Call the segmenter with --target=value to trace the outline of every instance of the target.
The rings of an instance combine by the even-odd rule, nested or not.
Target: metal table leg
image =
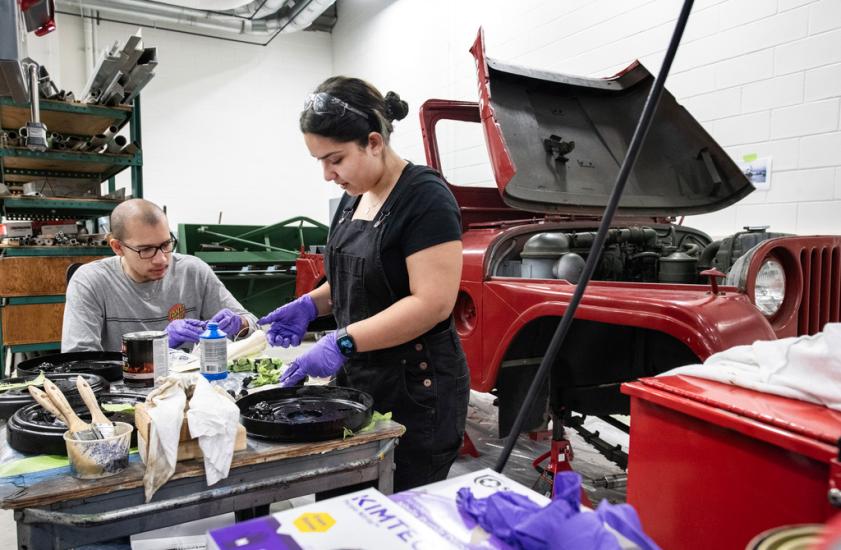
[[[394,461],[395,446],[400,442],[396,440],[390,440],[381,442],[379,455],[380,459],[378,467],[378,478],[377,487],[380,492],[386,495],[393,494],[393,473],[395,468]]]

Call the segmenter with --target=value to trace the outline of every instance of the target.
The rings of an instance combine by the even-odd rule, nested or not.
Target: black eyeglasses
[[[122,241],[120,241],[123,246],[137,253],[140,259],[151,259],[155,257],[159,251],[164,254],[168,254],[173,252],[177,245],[177,239],[170,233],[171,238],[158,246],[147,246],[136,248],[129,245]]]
[[[305,111],[311,109],[316,114],[333,114],[339,116],[343,116],[347,110],[366,119],[369,118],[367,114],[344,101],[336,97],[324,92],[310,94],[305,102],[304,107]]]

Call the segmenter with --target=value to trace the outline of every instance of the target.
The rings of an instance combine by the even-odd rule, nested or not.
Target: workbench
[[[346,439],[300,444],[280,444],[248,438],[248,449],[234,453],[229,476],[212,487],[206,485],[202,460],[179,462],[174,475],[155,495],[150,503],[144,503],[143,477],[144,466],[135,460],[123,472],[98,480],[79,480],[65,473],[40,478],[37,482],[15,481],[21,490],[0,500],[0,507],[14,510],[19,549],[66,548],[115,538],[234,511],[242,514],[277,501],[369,481],[376,481],[378,490],[386,494],[392,494],[394,451],[397,440],[405,431],[403,425],[390,421],[381,421],[371,430]]]

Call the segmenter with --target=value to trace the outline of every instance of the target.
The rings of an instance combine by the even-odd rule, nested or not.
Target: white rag
[[[757,341],[750,345],[737,346],[710,356],[704,363],[676,368],[660,375],[689,375],[818,404],[841,411],[841,323],[828,323],[822,332],[811,336],[793,337],[770,341]]]
[[[186,398],[183,380],[173,377],[164,378],[160,386],[152,391],[145,400],[150,421],[148,433],[149,440],[144,451],[141,444],[140,455],[146,466],[144,476],[144,485],[146,502],[150,501],[155,492],[168,481],[175,471],[181,426],[183,421]]]
[[[203,376],[196,376],[195,386],[187,414],[187,419],[191,437],[197,439],[203,454],[207,485],[211,486],[228,475],[234,449],[237,430],[239,423],[239,409],[225,390],[217,386],[212,386]]]

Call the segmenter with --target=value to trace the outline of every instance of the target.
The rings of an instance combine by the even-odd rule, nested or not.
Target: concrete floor
[[[472,392],[467,422],[467,432],[480,453],[479,457],[462,456],[457,459],[450,472],[451,477],[488,467],[493,467],[504,442],[496,436],[496,408],[492,405],[493,396]],[[623,473],[616,465],[606,459],[571,430],[567,430],[575,451],[574,468],[584,477],[584,488],[595,506],[603,497],[613,502],[624,502],[625,492],[623,487],[610,489],[597,486],[597,479]],[[519,439],[504,472],[508,476],[526,486],[542,492],[548,487],[531,465],[531,461],[544,452],[549,450],[549,443],[534,441],[523,435]],[[585,424],[591,431],[598,430],[602,438],[613,444],[620,444],[627,453],[628,445],[628,436],[619,430],[595,418],[588,418]],[[0,549],[11,549],[17,546],[16,529],[12,512],[7,510],[0,510]],[[298,348],[290,350],[274,347],[269,354],[290,361],[313,344],[308,342]],[[121,550],[129,547],[124,545],[97,545],[98,549]],[[312,501],[309,497],[291,500],[291,505],[300,505]],[[277,503],[271,510],[276,511],[289,507],[290,503]]]

